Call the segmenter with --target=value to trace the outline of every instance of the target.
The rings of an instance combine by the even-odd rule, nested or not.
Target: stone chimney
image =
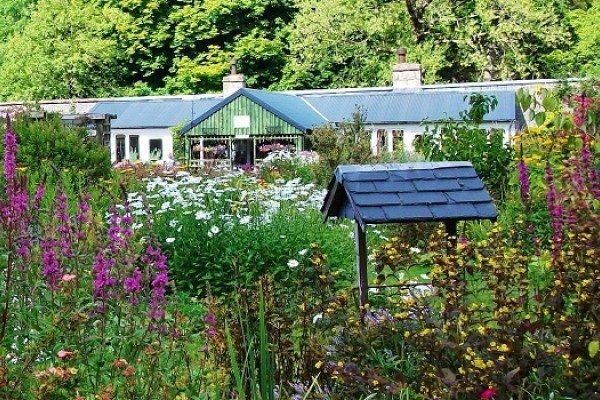
[[[223,78],[223,94],[225,98],[240,89],[246,87],[245,79],[243,74],[239,74],[237,70],[237,61],[234,57],[231,61],[231,73]]]
[[[393,74],[392,78],[393,84],[393,90],[409,88],[417,88],[421,86],[422,82],[421,64],[406,63],[406,54],[407,52],[405,48],[399,48],[395,51],[398,55],[397,65],[396,63],[393,67]]]

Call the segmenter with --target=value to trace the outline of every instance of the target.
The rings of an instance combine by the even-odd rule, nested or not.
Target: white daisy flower
[[[298,261],[294,259],[290,259],[287,264],[289,268],[295,268],[299,266],[299,262]]]

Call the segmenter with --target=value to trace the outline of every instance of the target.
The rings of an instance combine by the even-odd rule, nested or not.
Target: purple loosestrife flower
[[[162,253],[159,247],[155,249],[150,246],[146,249],[146,254],[141,259],[144,263],[156,271],[156,273],[151,283],[151,289],[149,305],[149,311],[147,312],[147,316],[154,321],[163,319],[165,317],[166,293],[166,286],[168,282],[168,275],[166,262],[167,258]]]
[[[62,275],[60,269],[60,265],[55,250],[56,242],[51,239],[49,240],[45,239],[41,242],[42,256],[42,275],[46,281],[46,283],[52,291],[57,291],[59,288],[57,283]]]
[[[208,314],[203,318],[204,322],[208,325],[207,334],[210,337],[215,336],[216,332],[215,326],[217,325],[217,320],[216,320],[214,311],[210,310]]]
[[[585,122],[587,111],[591,103],[591,98],[583,95],[575,95],[574,99],[576,103],[574,114],[574,121],[577,127],[581,127]]]
[[[34,199],[32,207],[34,209],[38,209],[44,196],[45,192],[45,185],[41,184],[40,183],[36,189],[36,192],[34,196]]]
[[[16,188],[17,184],[16,177],[16,163],[17,143],[16,136],[13,130],[12,130],[9,117],[7,117],[7,127],[4,138],[4,174],[6,185],[5,189],[6,193],[6,200],[2,201],[1,214],[5,227],[13,227],[15,220],[15,216],[16,212],[15,203]]]
[[[521,200],[526,206],[529,202],[530,196],[529,198],[530,186],[528,168],[524,160],[523,161],[522,157],[518,165],[519,174],[520,190]]]
[[[78,211],[76,215],[77,225],[75,230],[75,234],[76,238],[80,240],[85,238],[85,234],[83,228],[87,224],[91,221],[88,215],[91,209],[88,202],[91,198],[91,194],[87,193],[82,197],[78,203]]]
[[[109,239],[108,249],[112,254],[117,253],[122,244],[120,234],[120,229],[119,225],[120,217],[119,213],[117,212],[117,208],[113,205],[109,210],[111,214],[109,221],[110,226],[107,232],[108,239]]]
[[[114,260],[105,258],[101,249],[97,254],[95,261],[92,267],[94,274],[94,297],[98,299],[108,299],[114,297],[114,287],[117,283],[117,279],[111,276],[112,268],[114,265]]]
[[[600,186],[598,176],[598,170],[594,166],[592,162],[591,147],[591,139],[588,135],[584,133],[582,137],[583,144],[580,153],[580,155],[583,172],[586,176],[591,191],[595,198],[600,199]]]
[[[73,254],[71,248],[72,243],[70,234],[71,230],[70,218],[68,211],[67,197],[62,188],[63,187],[58,187],[58,194],[56,198],[56,204],[57,210],[55,217],[58,222],[58,226],[55,230],[60,233],[60,239],[59,246],[61,250],[61,254],[65,257],[72,258]]]
[[[132,275],[126,278],[125,277],[124,286],[125,293],[130,296],[129,301],[132,304],[138,304],[139,302],[138,294],[142,287],[142,275],[141,271],[137,268],[135,268],[132,273]]]
[[[15,194],[16,178],[16,164],[17,144],[16,135],[12,129],[9,116],[7,118],[7,127],[4,139],[4,174],[6,182],[6,192],[10,204],[11,197]]]

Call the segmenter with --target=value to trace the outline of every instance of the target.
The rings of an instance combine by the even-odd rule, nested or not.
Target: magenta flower
[[[132,304],[139,304],[138,293],[142,288],[142,276],[141,271],[137,268],[135,268],[132,273],[132,275],[126,278],[125,277],[124,286],[125,293],[130,294],[129,302]]]
[[[46,281],[49,288],[53,291],[59,290],[58,283],[62,275],[60,269],[60,265],[55,251],[54,250],[54,245],[53,241],[44,240],[41,244],[41,247],[43,251],[42,258],[42,275]]]
[[[496,395],[497,391],[495,388],[488,388],[481,393],[480,398],[483,399],[490,399],[494,397]]]
[[[105,258],[101,249],[97,255],[94,263],[92,267],[94,275],[94,296],[98,299],[107,299],[114,296],[114,287],[117,283],[117,279],[111,276],[112,268],[114,265],[114,260]]]
[[[524,204],[528,204],[529,200],[529,196],[530,186],[528,168],[526,164],[522,158],[518,165],[519,174],[520,190],[521,199]]]
[[[146,249],[146,253],[140,260],[150,267],[150,270],[154,269],[156,273],[151,283],[151,290],[149,304],[149,309],[146,315],[152,320],[162,320],[165,316],[165,308],[167,301],[165,297],[166,293],[166,286],[168,283],[168,275],[166,262],[167,258],[162,253],[159,247],[155,249],[150,246]]]

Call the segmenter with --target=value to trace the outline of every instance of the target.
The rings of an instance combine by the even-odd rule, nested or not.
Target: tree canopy
[[[598,76],[600,68],[597,56],[600,38],[594,24],[600,17],[600,1],[594,0],[403,0],[87,0],[3,0],[0,5],[0,100],[29,100],[93,96],[198,93],[220,91],[222,77],[228,72],[230,59],[236,56],[240,71],[246,75],[248,85],[255,88],[324,88],[350,86],[375,86],[389,84],[395,47],[408,47],[409,61],[422,63],[425,83],[512,79]]]

